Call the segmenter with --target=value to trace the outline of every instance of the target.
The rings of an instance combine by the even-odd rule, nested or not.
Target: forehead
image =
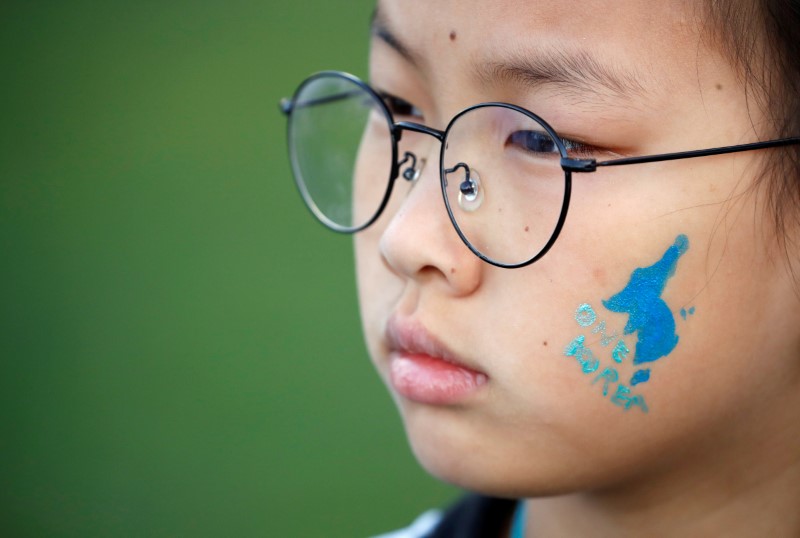
[[[426,0],[379,0],[377,12],[388,19],[403,24],[405,30],[417,35],[434,31],[447,34],[454,27],[480,40],[479,44],[498,44],[509,39],[517,41],[541,36],[579,41],[586,40],[597,46],[599,38],[613,41],[647,39],[657,46],[658,42],[671,37],[685,37],[694,31],[702,3],[698,0],[664,0],[656,3],[651,0],[560,0],[556,2],[535,0],[440,0],[433,2]]]
[[[449,1],[403,0],[380,0],[376,13],[376,26],[386,28],[423,74],[432,80],[442,76],[471,78],[471,82],[486,82],[494,79],[514,78],[515,67],[528,60],[545,60],[553,66],[573,66],[574,78],[568,82],[580,83],[581,76],[589,83],[596,82],[599,72],[607,90],[645,88],[650,95],[664,88],[668,79],[670,93],[697,89],[697,74],[718,68],[705,60],[700,29],[700,3],[686,0],[668,0],[656,3],[651,0],[571,1],[465,0]],[[495,68],[510,65],[512,70]]]

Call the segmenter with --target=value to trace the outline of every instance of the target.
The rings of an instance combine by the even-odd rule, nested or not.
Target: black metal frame
[[[296,90],[292,98],[286,99],[281,99],[279,106],[283,114],[289,117],[296,108],[303,106],[310,106],[332,102],[357,95],[358,91],[346,92],[306,102],[298,102],[298,96],[308,84],[320,78],[340,78],[354,84],[373,98],[380,106],[392,133],[392,166],[386,190],[379,206],[376,211],[364,224],[354,227],[342,226],[332,221],[321,211],[312,198],[303,182],[296,156],[291,147],[292,133],[292,122],[287,120],[287,139],[290,161],[296,185],[306,205],[316,219],[332,230],[341,233],[353,234],[368,227],[381,215],[387,204],[391,194],[395,180],[399,174],[398,151],[398,138],[395,133],[393,116],[385,102],[375,90],[355,76],[347,73],[336,71],[323,71],[312,75],[303,81]]]
[[[519,106],[501,102],[490,102],[474,105],[463,110],[454,116],[443,131],[419,123],[402,121],[396,123],[384,100],[372,87],[354,75],[338,71],[324,71],[312,75],[303,81],[290,99],[282,99],[279,106],[283,114],[289,117],[297,107],[327,103],[353,96],[358,91],[346,92],[306,102],[298,102],[298,97],[307,84],[320,78],[340,78],[356,85],[361,90],[370,95],[379,104],[388,124],[392,137],[392,167],[385,194],[378,209],[365,224],[355,227],[344,227],[329,220],[319,209],[311,198],[303,182],[292,148],[288,148],[296,184],[306,204],[314,216],[332,230],[342,233],[355,233],[368,227],[381,215],[387,204],[402,163],[398,162],[398,145],[404,130],[430,135],[440,142],[439,166],[440,172],[440,186],[448,215],[459,237],[474,254],[489,264],[504,268],[520,268],[534,263],[547,253],[557,239],[565,222],[571,195],[572,173],[587,173],[596,171],[600,167],[630,165],[702,157],[786,146],[800,144],[800,137],[795,137],[752,143],[679,152],[630,157],[600,161],[593,159],[577,159],[569,157],[563,141],[549,124],[537,115]],[[498,107],[511,109],[527,116],[541,125],[557,146],[560,156],[560,166],[564,172],[565,182],[564,197],[558,221],[550,239],[536,255],[523,263],[507,264],[492,260],[477,250],[467,239],[459,227],[448,200],[445,175],[449,170],[444,170],[444,155],[447,137],[453,125],[462,115],[483,107]],[[291,141],[291,121],[287,121],[287,140]]]

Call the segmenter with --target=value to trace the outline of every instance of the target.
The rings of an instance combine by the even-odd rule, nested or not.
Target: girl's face
[[[413,186],[399,185],[382,217],[355,239],[361,310],[369,353],[400,409],[414,453],[431,473],[467,488],[496,494],[529,496],[618,486],[667,473],[686,472],[766,443],[788,412],[798,408],[798,326],[800,315],[793,284],[775,247],[774,230],[764,208],[764,191],[752,186],[765,151],[603,169],[591,174],[574,174],[569,212],[558,241],[540,261],[520,269],[499,269],[480,260],[462,243],[446,214],[438,176],[439,142],[432,137],[406,132],[401,141],[427,162]],[[756,142],[764,125],[756,106],[749,106],[737,72],[701,26],[702,14],[682,1],[573,2],[388,0],[379,2],[371,48],[371,85],[414,106],[390,99],[398,121],[415,121],[442,130],[456,113],[473,104],[497,100],[522,106],[547,120],[563,138],[583,144],[582,151],[599,160]],[[356,184],[385,174],[386,164],[364,154],[359,163]]]

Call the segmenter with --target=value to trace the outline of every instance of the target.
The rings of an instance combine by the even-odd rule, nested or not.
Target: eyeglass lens
[[[558,147],[544,128],[534,119],[516,109],[499,106],[479,106],[456,117],[447,132],[443,162],[445,181],[446,202],[457,227],[473,248],[491,260],[504,264],[518,264],[531,259],[544,249],[557,226],[565,194],[565,183]]]
[[[393,144],[389,124],[390,120],[374,97],[366,89],[343,77],[326,76],[311,79],[302,86],[295,97],[289,127],[289,145],[295,176],[306,202],[315,214],[324,224],[341,231],[351,231],[367,224],[379,210],[389,187],[388,181],[393,165]],[[367,167],[374,180],[361,186],[356,197],[354,190],[354,177],[363,174]]]
[[[459,114],[446,131],[441,167],[442,185],[446,206],[454,225],[472,249],[496,263],[509,265],[520,264],[532,259],[547,246],[559,221],[565,196],[566,184],[558,147],[545,128],[532,117],[517,109],[500,105],[479,105]],[[392,187],[390,180],[395,158],[402,158],[409,149],[419,159],[430,154],[432,138],[416,133],[405,132],[396,154],[393,147],[391,120],[375,96],[351,80],[334,76],[325,76],[308,80],[295,97],[289,128],[290,145],[296,178],[307,203],[322,222],[339,231],[352,231],[368,224],[382,208]],[[396,189],[387,211],[400,204],[404,195]],[[403,167],[396,183],[409,183],[402,178]]]

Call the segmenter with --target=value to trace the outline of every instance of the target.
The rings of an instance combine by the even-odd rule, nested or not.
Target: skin
[[[364,331],[372,361],[398,404],[414,454],[434,476],[468,489],[501,496],[527,497],[529,536],[796,536],[800,531],[796,501],[800,495],[800,312],[795,285],[776,249],[760,188],[752,186],[764,153],[757,152],[615,168],[574,176],[571,206],[564,229],[551,251],[531,266],[513,270],[491,267],[472,254],[456,235],[442,202],[438,174],[439,143],[431,137],[404,133],[404,141],[429,162],[415,186],[397,189],[384,215],[371,227],[355,236],[357,272]],[[379,1],[379,19],[412,53],[412,62],[379,37],[372,37],[370,84],[416,105],[423,115],[404,119],[443,129],[455,113],[478,102],[503,101],[520,105],[544,117],[563,136],[597,146],[597,159],[723,146],[759,140],[762,115],[748,104],[736,71],[723,54],[711,48],[694,9],[683,2],[582,2]],[[692,243],[661,296],[674,313],[680,341],[671,353],[652,365],[653,378],[635,389],[646,398],[649,414],[612,405],[563,348],[582,331],[573,318],[577,306],[588,301],[610,328],[622,331],[628,316],[603,309],[601,302],[624,288],[634,269],[655,263],[681,233]],[[457,405],[422,404],[399,396],[391,389],[386,325],[393,316],[420,324],[470,366],[487,374],[489,380],[481,390]],[[502,80],[487,83],[472,75],[476,66],[515,55],[534,55],[557,46],[571,54],[588,50],[602,63],[633,73],[639,90],[622,96],[598,84],[586,91],[566,84],[533,87]],[[358,180],[386,167],[364,155],[357,169]],[[696,306],[696,313],[684,321],[677,315],[682,306]],[[629,379],[633,366],[619,365],[621,378]],[[632,350],[636,335],[625,340]]]

